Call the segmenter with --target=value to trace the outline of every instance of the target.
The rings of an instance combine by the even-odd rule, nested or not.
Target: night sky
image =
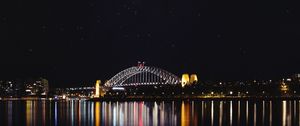
[[[197,73],[200,80],[234,80],[279,78],[291,74],[300,72],[300,7],[298,3],[287,0],[277,1],[268,0],[264,1],[222,0],[91,0],[81,0],[77,1],[65,0],[1,0],[0,5],[0,79],[7,79],[37,77],[46,77],[53,86],[70,86],[89,81],[93,81],[97,79],[106,80],[122,70],[137,64],[137,61],[146,61],[146,65],[160,67],[179,76],[183,73]]]

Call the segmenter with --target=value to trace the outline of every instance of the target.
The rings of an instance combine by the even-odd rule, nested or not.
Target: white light
[[[66,95],[63,95],[62,98],[65,99],[66,99]]]
[[[112,90],[123,90],[121,91],[126,90],[122,87],[113,87]]]
[[[233,94],[232,90],[231,92],[230,90],[230,94]]]

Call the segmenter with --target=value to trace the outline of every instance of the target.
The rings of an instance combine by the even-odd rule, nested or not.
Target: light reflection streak
[[[78,125],[81,126],[82,118],[81,117],[82,111],[83,111],[81,107],[83,106],[81,105],[83,102],[84,101],[79,101],[78,108]]]
[[[292,110],[293,114],[294,120],[293,118],[295,125],[296,123],[296,101],[294,99],[293,111]]]
[[[93,126],[94,124],[94,102],[91,102],[91,108],[90,106],[91,110],[91,125]]]
[[[154,126],[158,125],[158,121],[157,123],[158,119],[158,109],[156,101],[154,104],[153,113],[153,122],[152,120],[153,124],[154,125],[156,125]]]
[[[254,118],[253,116],[254,120],[253,122],[255,123],[252,125],[256,126],[257,115],[255,114],[257,114],[256,111],[256,103],[254,103],[254,108],[253,113],[254,111]]]
[[[57,102],[55,102],[54,116],[55,124],[54,122],[55,126],[57,126],[57,120],[58,122],[57,115]]]
[[[133,107],[134,113],[134,124],[135,126],[138,125],[138,103],[136,102],[135,101],[133,106],[134,108]]]
[[[220,104],[219,109],[220,107],[219,114],[219,126],[222,126],[223,116],[223,101],[220,101]]]
[[[201,120],[203,126],[204,124],[204,101],[202,101],[201,104],[201,115],[202,119]]]
[[[117,110],[116,110],[117,108],[114,103],[113,106],[113,126],[114,126],[118,125],[116,124],[117,122]]]
[[[128,103],[126,102],[125,101],[124,106],[124,125],[127,126],[128,123],[126,123],[125,124],[125,120],[127,122],[128,120],[128,116],[125,114],[129,113],[128,110]]]
[[[119,117],[119,125],[122,125],[123,126],[125,122],[124,121],[124,104],[122,103],[120,103]]]
[[[249,120],[248,121],[249,116],[249,108],[248,101],[246,101],[246,126],[250,125],[249,124],[249,121],[248,123]]]
[[[286,115],[287,117],[286,110],[286,101],[282,101],[282,126],[286,126]]]
[[[233,116],[233,110],[232,105],[232,101],[230,101],[230,126],[232,126]]]
[[[270,101],[269,104],[270,104],[269,117],[269,122],[270,126],[272,126],[272,101]]]
[[[119,125],[119,102],[117,100],[116,105],[116,113],[117,111],[116,116],[116,125]]]
[[[90,115],[91,107],[90,109],[91,102],[88,102],[87,106],[87,110],[90,112],[87,112],[87,125],[92,125],[90,124],[91,122],[91,121],[90,117],[91,119]]]
[[[215,125],[214,124],[214,101],[211,101],[211,126]]]
[[[46,124],[46,101],[42,101],[42,122],[43,126],[47,125]]]
[[[37,120],[36,121],[37,115],[37,110],[38,108],[37,101],[32,101],[33,105],[32,110],[31,110],[33,114],[33,116],[32,120],[33,124],[32,125],[36,126]]]
[[[241,110],[240,105],[241,104],[239,100],[238,102],[238,117],[237,124],[240,125],[240,108]]]
[[[190,122],[190,121],[189,118],[190,120],[189,114],[190,116],[189,110],[190,112],[189,104],[185,105],[184,101],[182,101],[181,108],[181,126],[188,126]]]
[[[95,105],[95,124],[96,126],[100,126],[100,102],[96,102]]]
[[[262,115],[262,125],[266,125],[264,124],[265,118],[265,101],[263,101],[263,103],[262,108],[263,106]]]
[[[7,109],[8,115],[8,126],[12,126],[12,119],[13,121],[12,117],[13,113],[12,115],[13,108],[12,110],[13,106],[12,105],[12,101],[8,101],[8,111]]]
[[[32,113],[33,115],[32,110],[32,101],[26,101],[26,124],[27,126],[31,126],[32,124]]]
[[[71,115],[71,125],[74,126],[74,100],[71,100],[71,104],[70,102],[71,106],[71,113],[70,111]]]
[[[138,114],[139,122],[139,126],[143,126],[143,102],[140,102],[139,105],[139,116]]]
[[[174,117],[175,113],[175,108],[174,101],[172,101],[172,111],[171,118],[174,119],[175,119],[175,115]],[[172,121],[171,125],[177,125],[172,122],[176,122],[176,121]]]
[[[195,106],[194,100],[192,103],[193,103],[193,108],[192,112],[194,113],[193,120],[194,123],[191,125],[201,125],[199,124],[198,123],[199,120],[198,119],[199,113],[198,115],[199,111],[198,106]],[[197,105],[197,104],[196,103],[196,105]]]
[[[108,109],[106,109],[106,110],[108,114],[107,118],[108,122],[108,125],[112,125],[112,119],[111,121],[112,115],[112,106],[111,102],[108,102]]]
[[[287,122],[288,120],[288,126],[289,126],[293,125],[290,123],[292,123],[291,118],[292,120],[291,115],[292,109],[291,111],[292,107],[292,104],[290,100],[289,103],[289,108],[288,106],[289,111],[288,112],[288,116],[287,116],[288,118]]]

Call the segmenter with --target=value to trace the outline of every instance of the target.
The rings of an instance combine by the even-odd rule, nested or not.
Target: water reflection
[[[222,126],[223,118],[223,101],[220,101],[220,103],[219,107],[220,105],[219,110],[219,126]]]
[[[32,111],[32,101],[26,101],[26,124],[27,126],[31,126],[32,124],[32,114],[33,116]]]
[[[12,101],[9,101],[8,104],[7,113],[8,117],[7,115],[8,119],[8,125],[11,126],[12,126],[12,120],[13,122],[12,117],[13,110],[12,105]]]
[[[218,125],[220,126],[225,125],[258,125],[256,126],[267,125],[271,126],[275,124],[280,124],[284,126],[300,125],[300,101],[296,100],[270,101],[250,101],[243,100],[239,101],[189,101],[175,102],[177,101],[151,102],[142,101],[134,102],[103,102],[81,101],[1,101],[0,104],[1,117],[4,117],[3,125],[11,126],[13,125],[42,126],[51,125],[58,126],[62,125],[87,126],[101,126],[120,126],[138,126],[159,125],[163,126],[168,125],[209,125],[213,126]]]

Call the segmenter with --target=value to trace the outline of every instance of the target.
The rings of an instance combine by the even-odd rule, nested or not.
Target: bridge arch
[[[180,78],[179,78],[175,75],[167,71],[156,67],[144,66],[135,66],[128,68],[118,73],[105,83],[104,85],[108,87],[128,86],[141,85],[150,85],[169,84],[180,84],[181,82]]]

